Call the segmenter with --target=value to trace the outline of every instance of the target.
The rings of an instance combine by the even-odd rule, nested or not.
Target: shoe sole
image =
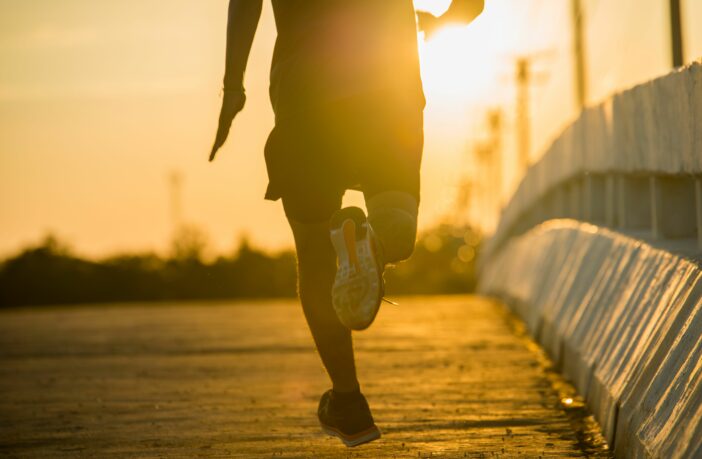
[[[327,435],[339,438],[347,447],[354,447],[381,438],[381,433],[377,426],[374,425],[368,429],[353,435],[346,435],[335,428],[324,424],[320,422],[321,428]]]
[[[367,222],[366,216],[362,209],[355,207],[346,207],[335,212],[330,221],[330,229],[340,229],[347,220],[350,220],[354,222],[359,231],[357,236],[359,239],[365,237],[365,231],[362,226],[363,223]]]
[[[331,229],[342,229],[344,236],[346,252],[351,263],[358,265],[356,250],[356,241],[364,239],[366,235],[366,228],[363,227],[363,223],[367,223],[367,219],[364,212],[359,207],[347,207],[335,213],[330,222]],[[351,330],[360,331],[367,329],[374,322],[380,307],[384,294],[384,283],[381,272],[378,272],[378,281],[380,286],[379,295],[376,306],[372,315],[368,320],[360,323],[345,323],[344,325]],[[336,255],[341,259],[341,253]]]

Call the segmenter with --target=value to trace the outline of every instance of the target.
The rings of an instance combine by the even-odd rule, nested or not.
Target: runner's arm
[[[481,14],[484,8],[484,0],[453,0],[447,11],[439,18],[444,22],[464,25],[468,25],[470,23]]]
[[[226,57],[224,84],[224,91],[235,90],[243,89],[243,79],[251,47],[261,14],[262,6],[262,0],[230,0],[228,14]]]
[[[243,109],[246,99],[243,83],[244,76],[249,55],[262,10],[262,0],[230,0],[228,16],[226,55],[223,98],[215,141],[209,156],[209,161],[213,160],[217,152],[223,145],[228,137],[233,119]]]

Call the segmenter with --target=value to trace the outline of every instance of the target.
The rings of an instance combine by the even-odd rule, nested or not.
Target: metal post
[[[699,249],[702,249],[702,177],[695,177],[695,195],[696,217],[697,230],[698,246]]]
[[[661,218],[663,213],[661,207],[662,203],[661,194],[661,185],[656,177],[654,176],[649,178],[650,206],[651,204],[651,231],[653,239],[661,239],[663,235]]]
[[[578,108],[582,110],[585,106],[587,102],[587,85],[586,72],[585,49],[585,42],[583,34],[584,28],[583,21],[584,23],[581,0],[572,0],[573,34],[575,73],[576,100]]]
[[[169,175],[171,214],[172,234],[176,234],[182,225],[182,191],[183,179],[182,174],[178,171],[174,171]]]
[[[530,145],[529,93],[530,85],[530,62],[529,58],[519,58],[516,62],[517,98],[517,130],[518,142],[519,164],[524,174],[529,167]]]
[[[681,9],[680,0],[670,0],[670,19],[671,29],[672,59],[673,67],[681,67],[684,63],[684,54],[682,30],[681,19]]]
[[[611,172],[606,175],[605,209],[605,217],[606,225],[612,228],[616,226],[616,211],[617,207],[616,202],[616,177]]]
[[[495,203],[498,215],[503,206],[502,194],[503,180],[503,172],[502,153],[501,149],[502,143],[502,112],[498,109],[488,112],[488,121],[490,132],[490,136],[491,158],[490,158],[493,180]]]
[[[625,180],[624,176],[617,176],[617,191],[616,195],[617,199],[617,217],[619,228],[626,229],[629,224],[627,217],[627,192]]]
[[[584,181],[584,206],[583,219],[588,222],[594,223],[594,214],[593,210],[594,206],[593,197],[593,180],[591,174],[586,174]]]

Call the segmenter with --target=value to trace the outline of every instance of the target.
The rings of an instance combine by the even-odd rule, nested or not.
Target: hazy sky
[[[267,94],[269,65],[276,31],[268,2],[257,34],[246,80],[248,105],[235,122],[230,140],[214,164],[205,161],[217,120],[223,63],[227,0],[123,0],[115,3],[80,0],[0,0],[0,255],[6,255],[52,231],[85,254],[98,256],[122,250],[165,250],[171,231],[168,176],[177,169],[184,178],[182,205],[184,219],[205,229],[215,251],[231,250],[240,234],[247,233],[254,242],[273,248],[290,245],[291,239],[279,204],[262,200],[267,182],[262,150],[273,121]],[[532,91],[535,157],[574,116],[569,0],[488,0],[485,14],[468,29],[445,33],[420,47],[427,98],[422,225],[431,224],[451,211],[458,181],[471,165],[466,153],[471,142],[483,136],[484,110],[499,106],[506,112],[506,194],[517,178],[512,168],[514,92],[512,63],[516,55],[534,53],[539,82]],[[592,103],[616,90],[666,72],[669,67],[667,0],[582,0],[586,8],[589,73]],[[690,18],[702,18],[702,1],[685,0],[687,60],[702,55],[702,26]],[[440,11],[447,1],[417,0],[416,4]]]

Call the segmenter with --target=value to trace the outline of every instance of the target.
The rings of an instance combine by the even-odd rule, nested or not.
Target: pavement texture
[[[383,436],[373,443],[350,449],[320,431],[315,415],[319,397],[330,385],[313,347],[301,310],[294,301],[111,305],[17,309],[0,312],[0,457],[303,457],[413,458],[424,457],[609,457],[607,446],[570,385],[560,379],[539,347],[524,334],[522,325],[499,302],[475,296],[402,298],[399,306],[384,306],[370,330],[354,335],[360,380]]]

